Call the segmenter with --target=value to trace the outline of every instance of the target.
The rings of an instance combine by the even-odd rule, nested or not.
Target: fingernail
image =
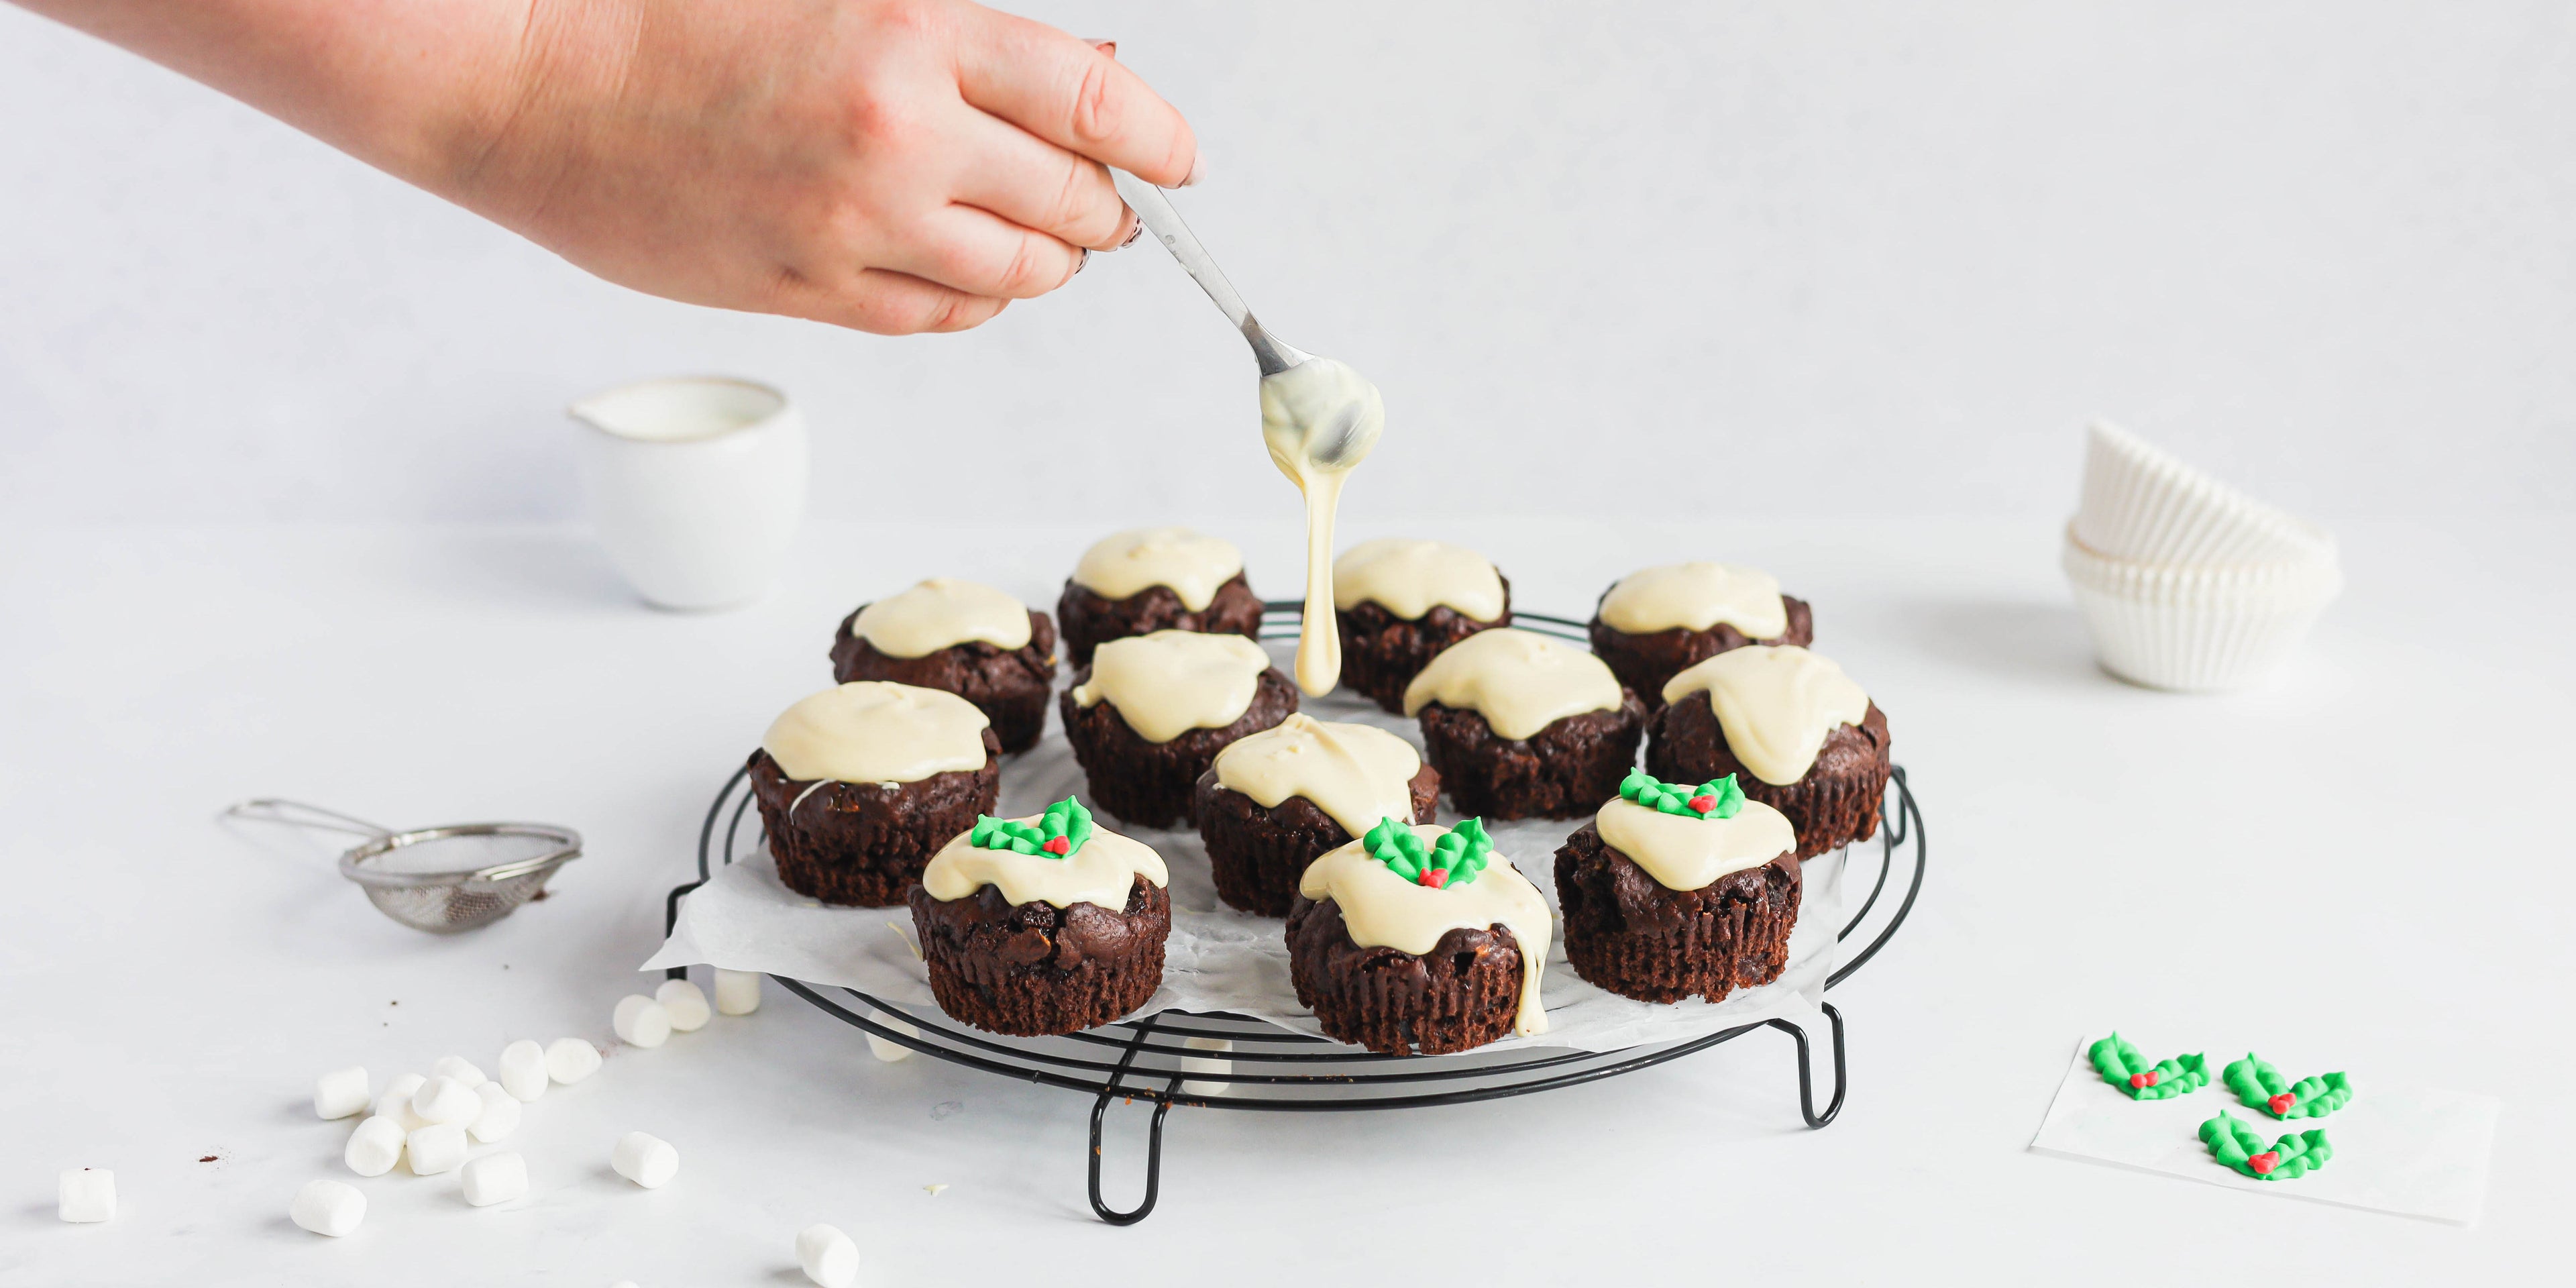
[[[1089,40],[1088,43],[1097,50],[1114,60],[1117,56],[1117,42],[1113,39],[1107,40]]]
[[[1129,217],[1133,222],[1130,233],[1119,243],[1118,249],[1124,249],[1135,244],[1141,237],[1145,230],[1141,220],[1131,213]]]
[[[1194,156],[1193,162],[1190,170],[1179,186],[1184,188],[1196,186],[1202,181],[1205,171],[1204,154],[1201,152]]]
[[[1091,252],[1088,248],[1081,248],[1079,257],[1073,275],[1079,275],[1087,265]]]

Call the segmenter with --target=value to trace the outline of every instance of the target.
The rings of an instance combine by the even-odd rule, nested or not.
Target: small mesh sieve
[[[537,896],[559,866],[581,855],[582,837],[570,828],[536,823],[476,823],[397,831],[317,807],[274,798],[239,802],[223,812],[226,817],[347,833],[368,839],[340,856],[339,872],[362,887],[376,907],[404,925],[434,933],[454,933],[490,924]]]

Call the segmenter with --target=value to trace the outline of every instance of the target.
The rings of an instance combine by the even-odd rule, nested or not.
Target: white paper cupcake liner
[[[2090,549],[2115,558],[2155,564],[2255,564],[2293,561],[2333,553],[2333,538],[2324,530],[2234,490],[2111,424],[2099,422],[2090,427],[2081,501],[2074,525],[2079,539]]]
[[[2085,547],[2070,531],[2062,560],[2101,666],[2116,676],[2147,687],[2188,692],[2212,692],[2246,688],[2263,680],[2295,651],[2320,613],[2342,589],[2341,573],[2331,554],[2292,561],[2213,568],[2152,565],[2108,558]]]

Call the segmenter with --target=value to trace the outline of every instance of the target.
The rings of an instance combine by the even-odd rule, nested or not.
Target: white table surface
[[[325,1283],[792,1284],[794,1231],[829,1220],[862,1242],[869,1284],[1465,1281],[1813,1273],[1795,1281],[2313,1279],[2518,1283],[2554,1261],[2576,1185],[2568,1170],[2572,865],[2565,848],[2575,525],[2561,520],[2343,525],[2351,584],[2293,673],[2254,695],[2186,698],[2127,688],[2094,671],[2057,575],[2052,522],[1848,521],[1683,530],[1496,521],[1443,527],[1493,554],[1527,607],[1580,613],[1618,571],[1710,551],[1769,567],[1817,607],[1820,640],[1885,706],[1928,817],[1932,872],[1910,926],[1835,998],[1851,1019],[1852,1097],[1829,1130],[1801,1127],[1786,1037],[1766,1032],[1649,1072],[1534,1097],[1396,1115],[1173,1113],[1159,1211],[1130,1230],[1095,1223],[1082,1198],[1086,1100],[921,1059],[881,1066],[851,1031],[772,986],[764,1009],[648,1051],[613,1050],[601,1076],[531,1104],[518,1137],[534,1190],[506,1208],[465,1208],[450,1177],[366,1179],[367,1224],[338,1242],[292,1228],[286,1201],[305,1179],[335,1176],[348,1125],[313,1120],[310,1078],[351,1062],[385,1077],[457,1051],[485,1064],[512,1037],[595,1036],[658,940],[664,891],[686,874],[703,806],[780,706],[825,683],[832,624],[858,599],[939,571],[983,578],[1045,605],[1095,524],[1035,530],[1001,520],[976,531],[811,530],[780,593],[744,612],[680,617],[638,607],[580,533],[548,529],[17,529],[0,542],[0,837],[12,881],[0,909],[1,1280],[12,1284]],[[2025,1152],[2075,1039],[2111,1027],[2186,1043],[2195,1029],[2258,1030],[2364,1075],[2492,1091],[2506,1100],[2485,1219],[2472,1230],[2203,1187]],[[291,795],[400,825],[512,816],[566,822],[590,838],[549,899],[479,934],[434,939],[385,921],[330,870],[325,848],[256,841],[211,821],[219,806],[246,795]],[[115,1168],[122,1206],[111,1224],[64,1227],[52,1215],[58,1169]],[[678,1145],[680,1179],[645,1193],[606,1171],[610,1141],[633,1127]],[[1294,533],[1271,524],[1241,531],[1257,586],[1282,594],[1295,582]],[[1143,1113],[1128,1111],[1111,1143],[1114,1199],[1132,1199]]]

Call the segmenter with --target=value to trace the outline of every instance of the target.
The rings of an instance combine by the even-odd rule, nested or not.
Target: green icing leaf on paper
[[[1090,812],[1070,796],[1049,806],[1034,824],[980,815],[967,836],[969,845],[980,848],[1062,859],[1076,854],[1095,832]]]
[[[2334,1072],[2290,1082],[2271,1065],[2249,1051],[2247,1056],[2225,1066],[2221,1079],[2246,1107],[2259,1110],[2276,1119],[2321,1118],[2339,1109],[2349,1102],[2354,1092],[2346,1073]]]
[[[1361,839],[1364,851],[1408,882],[1442,889],[1472,882],[1488,863],[1492,844],[1479,818],[1464,820],[1429,844],[1424,842],[1411,826],[1393,818],[1384,818]]]
[[[2087,1055],[2104,1080],[2136,1100],[2160,1100],[2190,1093],[2207,1082],[2205,1055],[2196,1054],[2178,1056],[2150,1064],[2135,1046],[2114,1033],[2090,1046]]]
[[[2294,1179],[2323,1166],[2334,1154],[2323,1128],[2282,1135],[2267,1148],[2255,1129],[2222,1111],[2218,1116],[2201,1124],[2198,1134],[2216,1160],[2245,1176],[2265,1180]]]
[[[1632,770],[1621,783],[1619,791],[1621,798],[1660,813],[1707,819],[1731,819],[1742,809],[1746,798],[1733,774],[1692,787],[1682,784],[1665,783],[1640,770]]]

